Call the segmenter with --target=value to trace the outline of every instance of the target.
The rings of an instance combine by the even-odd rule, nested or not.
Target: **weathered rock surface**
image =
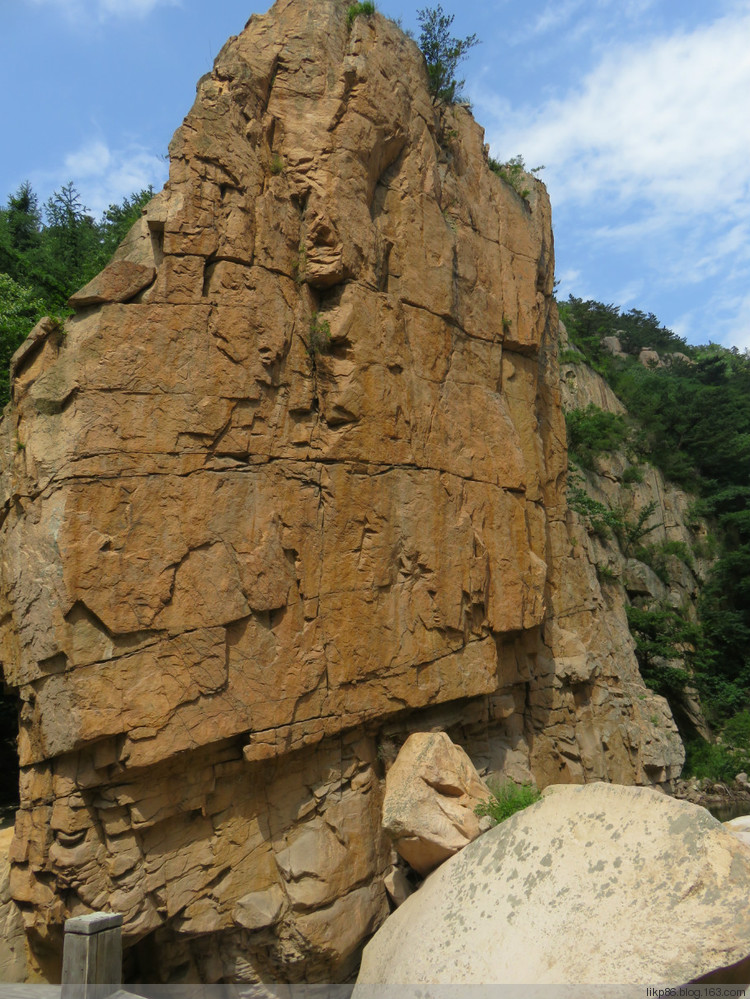
[[[98,275],[72,296],[69,302],[70,306],[76,309],[81,309],[87,306],[112,302],[124,302],[133,298],[153,282],[157,273],[154,267],[127,260],[114,260]]]
[[[44,320],[13,360],[13,400],[1,424],[0,646],[3,680],[20,694],[21,804],[11,851],[11,888],[32,947],[52,979],[59,971],[63,919],[103,906],[123,912],[128,973],[154,981],[336,981],[352,973],[361,943],[388,913],[383,879],[393,862],[381,825],[379,742],[438,725],[481,767],[544,784],[602,779],[663,782],[680,772],[682,749],[665,703],[643,688],[624,622],[609,614],[591,562],[569,540],[565,494],[566,453],[556,357],[552,237],[547,192],[531,177],[526,201],[488,169],[482,131],[462,107],[439,113],[427,92],[424,64],[414,44],[380,14],[348,23],[338,0],[282,0],[223,48],[171,146],[170,177],[99,278],[72,299],[79,311],[61,332]]]
[[[585,786],[549,788],[541,801],[489,831],[444,864],[393,914],[365,949],[358,982],[366,984],[428,983],[437,984],[589,984],[640,982],[683,984],[750,957],[750,851],[702,808],[675,800],[655,790],[598,783]]]
[[[454,744],[444,732],[431,733],[414,733],[407,740],[386,776],[383,806],[383,828],[392,840],[396,850],[418,873],[425,875],[477,837],[483,829],[474,808],[490,797],[490,791],[479,776],[465,751]]]
[[[13,833],[13,829],[0,830],[0,982],[20,982],[25,980],[27,976],[26,940],[23,917],[17,905],[12,898],[10,890],[10,866],[8,854]]]
[[[744,815],[728,821],[723,825],[744,844],[750,847],[750,815]]]

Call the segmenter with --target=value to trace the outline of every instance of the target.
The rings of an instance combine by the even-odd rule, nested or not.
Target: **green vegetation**
[[[669,584],[671,576],[669,563],[672,558],[676,558],[689,568],[694,569],[694,562],[693,553],[690,548],[685,542],[674,540],[665,540],[660,542],[638,547],[635,551],[635,557],[649,566],[665,584]]]
[[[637,556],[648,562],[662,578],[668,578],[669,560],[675,557],[691,566],[694,555],[717,557],[700,595],[698,625],[680,623],[678,612],[659,607],[636,609],[631,621],[642,666],[655,688],[668,692],[683,680],[659,661],[686,657],[704,705],[715,725],[720,725],[750,705],[750,354],[712,344],[695,347],[661,325],[654,315],[635,310],[623,313],[615,306],[571,297],[559,307],[572,344],[584,353],[588,363],[603,375],[626,406],[637,428],[632,430],[626,444],[639,460],[657,465],[666,477],[695,496],[691,515],[709,519],[714,537],[690,548],[676,541],[636,547],[638,540],[631,532],[629,541]],[[571,448],[582,466],[613,443],[607,424],[573,415]],[[611,520],[613,513],[581,496],[581,485],[574,480],[571,486],[572,506],[588,519],[589,526],[618,528]],[[645,347],[656,349],[666,364],[647,369],[637,361],[638,352]],[[618,336],[626,358],[612,357],[602,346],[603,337]],[[670,647],[659,651],[658,642]]]
[[[0,273],[0,405],[4,405],[10,397],[9,366],[11,358],[16,349],[23,343],[31,329],[45,313],[45,307],[41,299],[34,296],[34,292],[29,288],[19,284],[8,275]]]
[[[270,166],[270,173],[275,176],[284,173],[284,160],[277,152],[272,158]]]
[[[633,518],[620,508],[613,509],[591,497],[584,487],[582,477],[573,470],[569,475],[568,498],[568,506],[580,515],[588,530],[603,540],[609,540],[612,536],[616,538],[625,557],[637,557],[645,549],[637,547],[640,540],[658,527],[659,523],[647,524],[655,512],[656,506],[654,502],[648,504]]]
[[[465,81],[456,79],[457,67],[471,48],[478,44],[478,38],[474,33],[460,40],[450,35],[450,29],[455,15],[446,15],[439,4],[435,8],[425,8],[418,10],[417,15],[421,30],[418,45],[426,59],[429,91],[433,98],[434,103],[452,104],[462,100],[461,89]]]
[[[358,2],[349,6],[347,10],[347,25],[351,30],[354,20],[359,16],[368,16],[374,14],[376,9],[374,3],[367,0],[364,2]]]
[[[569,452],[572,459],[580,466],[587,469],[595,469],[595,459],[599,454],[616,450],[622,447],[628,438],[628,427],[621,415],[602,410],[590,403],[585,409],[577,409],[566,413],[566,422]]]
[[[695,646],[700,637],[699,627],[686,620],[681,612],[665,603],[649,609],[627,606],[628,625],[636,642],[636,653],[641,674],[647,686],[668,698],[682,691],[690,679],[689,669],[693,662]]]
[[[9,399],[8,364],[13,353],[43,314],[63,317],[68,314],[67,299],[104,267],[153,194],[151,187],[125,198],[120,205],[110,205],[98,222],[89,214],[73,184],[69,183],[51,197],[42,210],[30,185],[26,182],[8,200],[5,208],[0,208],[0,407]]]
[[[318,355],[329,353],[331,342],[331,334],[329,321],[321,319],[318,313],[313,313],[310,320],[310,324],[308,350],[309,355],[314,358]]]
[[[644,480],[644,472],[642,468],[636,465],[631,465],[624,469],[621,480],[625,486],[635,483],[642,483]]]
[[[529,784],[516,785],[511,780],[499,785],[490,784],[491,796],[488,800],[476,806],[475,813],[479,816],[490,816],[495,826],[517,812],[540,800],[541,794],[536,788]]]
[[[717,743],[713,744],[700,740],[689,741],[686,745],[686,756],[685,775],[722,781],[731,782],[738,773],[750,771],[750,711],[745,710],[731,718],[722,728]]]
[[[572,349],[565,349],[560,352],[559,357],[559,363],[562,364],[567,363],[580,364],[585,363],[586,360],[579,350]]]
[[[568,494],[568,506],[582,517],[587,530],[603,539],[610,538],[614,532],[619,531],[622,525],[622,519],[620,515],[604,504],[591,497],[584,487],[582,477],[573,470],[569,475]]]
[[[522,155],[518,155],[503,163],[492,157],[489,158],[489,165],[491,170],[504,181],[526,202],[530,193],[530,189],[527,185],[529,176],[535,174],[544,169],[543,165],[531,169],[527,168]]]

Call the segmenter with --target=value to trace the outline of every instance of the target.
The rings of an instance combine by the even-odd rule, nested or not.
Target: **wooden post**
[[[122,974],[122,949],[121,928],[123,920],[122,914],[101,912],[68,919],[65,924],[61,999],[104,999],[120,986]]]

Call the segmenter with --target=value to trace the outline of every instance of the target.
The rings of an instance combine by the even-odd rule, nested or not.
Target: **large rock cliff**
[[[539,782],[663,783],[678,774],[683,753],[666,703],[642,686],[625,622],[607,611],[594,568],[568,529],[565,434],[556,353],[552,231],[547,193],[532,177],[526,200],[489,170],[482,131],[465,108],[435,108],[417,46],[380,14],[348,21],[341,0],[280,0],[224,47],[171,146],[170,178],[103,273],[72,299],[77,313],[62,330],[43,322],[13,360],[13,401],[3,420],[0,648],[4,680],[20,695],[21,804],[11,851],[11,891],[42,974],[55,977],[64,918],[101,907],[124,913],[127,976],[169,981],[343,980],[356,965],[361,944],[389,912],[383,882],[392,851],[381,831],[383,759],[415,729],[445,728],[482,769]]]

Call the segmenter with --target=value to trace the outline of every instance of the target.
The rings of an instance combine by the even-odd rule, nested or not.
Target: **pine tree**
[[[452,37],[449,32],[455,15],[445,15],[441,6],[426,8],[419,10],[417,15],[421,30],[419,41],[419,46],[426,60],[430,92],[435,103],[453,104],[462,98],[460,91],[465,81],[456,79],[455,75],[459,62],[465,57],[467,52],[479,42],[475,33],[463,39]]]

